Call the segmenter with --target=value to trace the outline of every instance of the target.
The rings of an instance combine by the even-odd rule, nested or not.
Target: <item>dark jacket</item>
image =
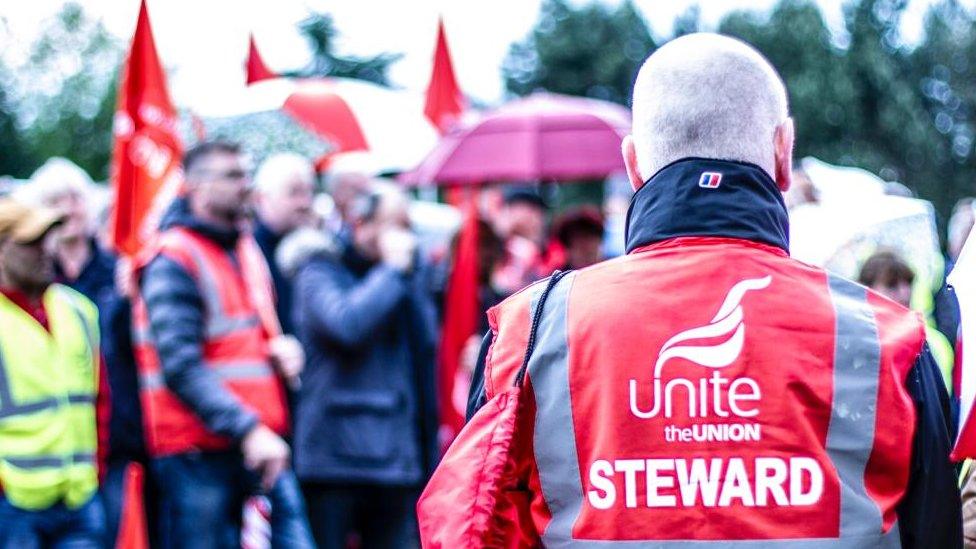
[[[694,201],[674,191],[679,185],[672,177],[689,171],[696,175],[705,171],[723,172],[723,181],[745,176],[756,167],[739,163],[686,158],[663,169],[633,197],[628,217],[626,245],[628,253],[647,245],[677,237],[706,236],[743,239],[788,250],[788,219],[778,191],[771,184],[757,187],[765,192],[745,192],[750,186],[735,187],[733,193],[692,193]],[[906,379],[906,387],[915,405],[917,414],[913,456],[907,491],[897,508],[898,524],[903,548],[960,547],[962,534],[959,490],[954,469],[948,458],[953,431],[948,396],[936,363],[926,346],[917,358]],[[490,332],[484,339],[472,382],[468,412],[469,419],[485,402],[484,379],[485,359],[493,337]]]
[[[166,385],[213,433],[239,440],[258,423],[256,415],[243,407],[233,394],[229,392],[215,373],[202,365],[203,344],[204,304],[199,288],[189,273],[175,261],[163,256],[156,256],[142,272],[140,278],[141,293],[146,303],[151,335],[156,344]],[[171,206],[161,224],[161,230],[178,226],[187,228],[215,242],[234,257],[239,232],[211,226],[193,217],[184,199],[177,199]]]
[[[145,455],[145,450],[136,366],[131,340],[131,307],[129,301],[118,293],[115,283],[116,258],[104,250],[92,239],[90,243],[91,255],[89,260],[83,267],[77,278],[71,280],[55,262],[56,280],[78,291],[95,303],[99,311],[101,350],[105,361],[110,395],[109,459],[142,459]]]
[[[295,317],[297,333],[305,348],[307,358],[295,421],[295,469],[300,479],[307,482],[380,484],[385,485],[420,486],[433,470],[437,454],[437,425],[433,370],[436,329],[435,311],[422,268],[409,275],[387,266],[366,261],[346,242],[332,242],[321,233],[317,243],[309,242],[291,268],[295,273]]]
[[[275,232],[258,218],[255,223],[253,236],[260,248],[268,264],[273,283],[276,296],[276,312],[284,334],[294,334],[294,324],[292,316],[292,285],[290,280],[284,276],[275,259],[277,250],[284,236]]]

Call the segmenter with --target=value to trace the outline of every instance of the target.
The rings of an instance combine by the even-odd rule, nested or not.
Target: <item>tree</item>
[[[512,45],[503,63],[502,72],[507,91],[516,95],[525,95],[541,89],[553,92],[608,100],[623,104],[629,103],[631,87],[642,62],[656,47],[646,24],[630,0],[626,0],[614,9],[596,2],[576,8],[564,0],[545,0],[542,6],[539,22],[527,38]]]
[[[37,40],[32,44],[27,61],[24,65],[13,70],[6,89],[12,103],[17,105],[17,125],[31,165],[17,175],[27,175],[51,156],[63,156],[75,162],[97,180],[106,180],[112,145],[112,122],[115,105],[115,75],[122,57],[122,46],[98,21],[88,18],[80,4],[67,2],[55,18],[46,23]]]
[[[401,58],[401,54],[384,53],[370,57],[340,56],[335,53],[335,44],[338,33],[331,16],[324,14],[313,14],[299,23],[300,30],[311,46],[313,56],[308,66],[294,75],[307,77],[312,76],[326,76],[352,78],[373,82],[385,86],[389,86],[388,71],[390,66]]]

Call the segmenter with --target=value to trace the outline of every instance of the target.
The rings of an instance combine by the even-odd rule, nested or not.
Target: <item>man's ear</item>
[[[641,188],[645,182],[640,173],[639,167],[637,162],[636,151],[632,135],[628,135],[623,139],[622,146],[622,153],[628,177],[635,192]]]
[[[774,134],[774,145],[775,157],[774,178],[779,188],[782,192],[786,192],[792,184],[792,161],[795,132],[793,118],[787,118],[784,122],[777,127]]]

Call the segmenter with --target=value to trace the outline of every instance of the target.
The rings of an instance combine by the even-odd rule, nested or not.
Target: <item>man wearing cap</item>
[[[54,268],[49,244],[51,231],[62,219],[54,210],[33,209],[7,198],[0,201],[0,491],[0,548],[49,546],[102,547],[104,514],[96,494],[99,482],[96,456],[100,447],[96,400],[103,395],[97,309],[82,294],[53,282]]]

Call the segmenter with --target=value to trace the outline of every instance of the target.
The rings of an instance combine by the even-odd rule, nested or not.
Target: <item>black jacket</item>
[[[688,171],[698,175],[704,171],[723,172],[723,178],[748,177],[749,173],[760,168],[747,164],[703,159],[684,159],[667,166],[655,175],[653,184],[647,184],[634,195],[628,215],[626,248],[628,252],[646,245],[680,236],[712,236],[738,238],[760,242],[788,250],[788,217],[779,192],[767,185],[743,185],[731,193],[689,193],[699,198],[691,200],[688,193],[672,192],[679,179],[688,180]],[[906,386],[915,404],[917,415],[913,457],[908,489],[897,510],[902,546],[908,548],[943,548],[962,547],[962,527],[960,497],[955,470],[948,458],[951,447],[952,424],[949,399],[938,367],[926,345],[906,378]],[[469,419],[485,402],[484,381],[484,363],[493,335],[489,332],[484,339],[472,383],[467,414]]]
[[[231,392],[226,389],[217,374],[202,365],[204,334],[204,302],[197,284],[188,272],[174,260],[163,256],[158,256],[145,267],[140,277],[140,287],[148,313],[151,335],[156,344],[166,385],[204,424],[212,432],[239,441],[258,423],[257,415],[245,408]],[[177,199],[171,206],[161,224],[161,231],[174,226],[184,227],[215,242],[230,255],[234,256],[239,233],[209,225],[193,217],[184,199]]]
[[[321,244],[310,243],[302,258],[295,261],[295,311],[296,329],[307,356],[295,422],[295,471],[301,480],[309,482],[420,486],[433,470],[437,455],[437,423],[434,384],[434,349],[436,334],[436,315],[422,265],[410,274],[364,260],[347,241],[327,245],[325,235]]]

